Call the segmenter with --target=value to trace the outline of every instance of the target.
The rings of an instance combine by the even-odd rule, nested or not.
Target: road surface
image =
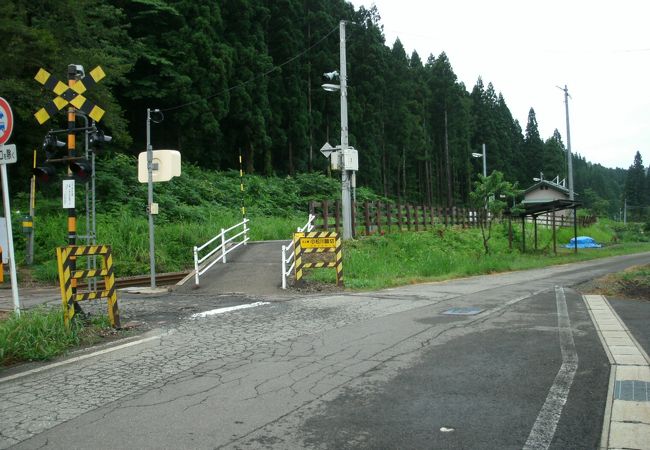
[[[578,283],[636,264],[649,263],[649,253],[549,268],[418,285],[366,293],[351,293],[291,298],[242,298],[238,303],[250,306],[192,318],[189,311],[184,317],[123,346],[81,356],[60,365],[0,379],[0,448],[280,448],[596,448],[600,442],[609,384],[610,365],[582,296],[571,288]],[[170,295],[169,302],[188,302],[186,292]]]

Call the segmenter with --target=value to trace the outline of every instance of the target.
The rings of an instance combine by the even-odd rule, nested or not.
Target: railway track
[[[118,288],[140,286],[147,286],[150,282],[150,275],[144,275],[140,276],[117,278],[114,285]],[[185,271],[181,272],[158,274],[156,276],[156,285],[171,285],[175,284],[187,276],[191,271]],[[104,283],[103,279],[97,279],[97,289],[99,290],[104,289]],[[78,286],[82,289],[86,289],[87,287],[86,283],[81,284]]]

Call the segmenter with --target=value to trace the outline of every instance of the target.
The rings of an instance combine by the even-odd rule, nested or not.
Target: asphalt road
[[[143,342],[0,383],[0,448],[267,448],[519,448],[548,439],[543,448],[595,448],[599,443],[609,374],[609,364],[581,297],[570,287],[584,281],[650,260],[650,253],[563,266],[413,286],[370,293],[326,295],[288,299],[270,298],[266,304],[202,318],[182,318],[144,336]],[[170,295],[169,301],[201,306],[197,298],[186,293]],[[470,315],[443,314],[450,310],[477,313]]]

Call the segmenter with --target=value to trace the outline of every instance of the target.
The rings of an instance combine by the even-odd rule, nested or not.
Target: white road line
[[[254,302],[256,303],[245,304],[229,307],[220,308],[216,309],[194,314],[190,317],[193,319],[198,318],[202,318],[206,317],[225,313],[242,309],[244,309],[271,304],[268,302]]]
[[[523,449],[548,449],[554,436],[563,408],[566,403],[568,396],[578,365],[578,357],[575,346],[563,287],[557,286],[555,288],[559,335],[562,358],[562,364],[549,391],[548,395],[525,444]]]
[[[75,357],[51,364],[15,374],[10,376],[0,378],[0,383],[20,378],[37,373],[90,358],[98,356],[126,348],[141,344],[158,339],[169,333],[159,335],[153,336],[130,342],[87,354]]]

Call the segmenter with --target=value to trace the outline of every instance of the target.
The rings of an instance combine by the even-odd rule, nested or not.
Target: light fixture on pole
[[[482,153],[480,153],[472,152],[472,156],[476,158],[482,158],[483,160],[483,176],[487,178],[487,173],[486,152],[486,145],[482,143]]]

